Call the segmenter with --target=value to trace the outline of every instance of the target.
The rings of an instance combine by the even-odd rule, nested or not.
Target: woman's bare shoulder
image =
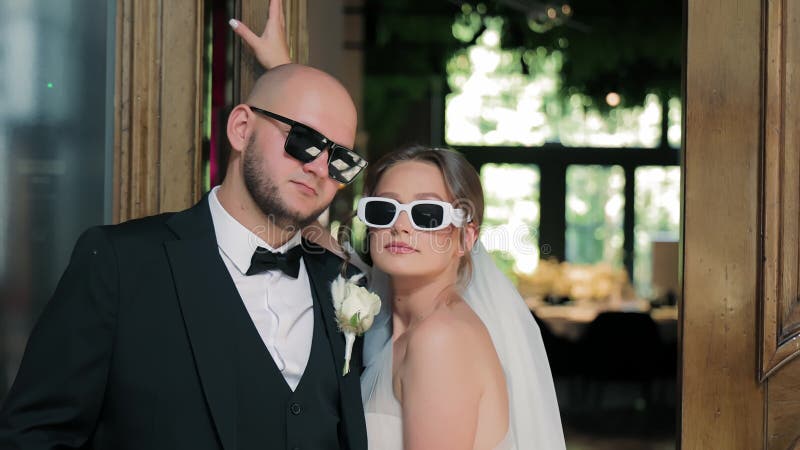
[[[406,353],[406,358],[419,358],[429,362],[447,362],[461,366],[481,365],[484,358],[495,358],[496,356],[488,331],[481,320],[463,300],[459,298],[458,302],[438,308],[421,322],[415,329],[409,331]]]

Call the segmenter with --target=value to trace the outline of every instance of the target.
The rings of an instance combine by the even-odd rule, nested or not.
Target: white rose
[[[344,333],[346,342],[345,353],[345,362],[343,370],[343,376],[349,372],[349,366],[355,337],[362,334],[371,327],[375,316],[380,310],[380,298],[365,288],[355,284],[363,277],[363,273],[346,279],[340,275],[331,283],[331,293],[339,328]]]
[[[338,276],[331,284],[331,293],[335,311],[339,313],[343,301],[347,295],[347,290],[348,280],[345,280],[342,276]]]
[[[340,308],[340,315],[339,320],[344,323],[357,334],[361,334],[371,327],[375,315],[379,313],[381,304],[378,296],[364,288],[347,282],[345,295]]]

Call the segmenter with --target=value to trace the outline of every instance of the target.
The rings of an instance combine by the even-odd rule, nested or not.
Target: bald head
[[[355,106],[351,97],[343,85],[331,75],[312,67],[296,64],[286,64],[274,68],[268,71],[257,80],[247,100],[248,104],[266,109],[310,126],[340,144],[352,148],[354,142],[357,119]]]
[[[353,101],[345,88],[332,76],[311,67],[289,64],[271,69],[257,80],[246,102],[233,108],[227,121],[227,136],[231,146],[230,158],[223,184],[218,193],[218,197],[225,208],[238,221],[250,229],[264,228],[266,236],[272,236],[266,241],[275,247],[282,245],[300,226],[315,218],[328,207],[340,186],[338,181],[331,177],[329,157],[316,157],[310,161],[296,156],[285,147],[292,136],[303,138],[303,131],[296,129],[292,132],[288,121],[274,117],[279,115],[312,128],[326,137],[328,142],[321,141],[318,136],[305,135],[317,139],[310,144],[324,147],[319,156],[333,148],[329,141],[352,149],[356,131],[356,111]],[[272,112],[265,115],[256,108]]]

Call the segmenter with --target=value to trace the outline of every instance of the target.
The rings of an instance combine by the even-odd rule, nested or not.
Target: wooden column
[[[117,0],[116,81],[115,98],[116,116],[114,145],[115,161],[113,203],[114,210],[113,221],[117,222],[166,211],[183,209],[196,201],[200,195],[203,72],[202,68],[204,20],[202,0]]]
[[[685,16],[687,33],[684,134],[684,294],[681,306],[682,326],[682,382],[681,449],[762,449],[764,392],[757,379],[758,346],[757,342],[759,218],[759,160],[761,112],[761,0],[688,0]]]

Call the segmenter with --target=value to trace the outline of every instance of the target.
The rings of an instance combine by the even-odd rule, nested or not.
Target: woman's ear
[[[251,123],[254,118],[252,113],[246,105],[241,104],[234,107],[228,118],[227,127],[227,135],[233,152],[243,152],[246,148],[252,131]]]
[[[459,255],[462,256],[466,253],[471,251],[477,239],[478,235],[478,227],[473,223],[469,223],[464,226],[462,235],[463,239],[463,245],[459,251]]]

